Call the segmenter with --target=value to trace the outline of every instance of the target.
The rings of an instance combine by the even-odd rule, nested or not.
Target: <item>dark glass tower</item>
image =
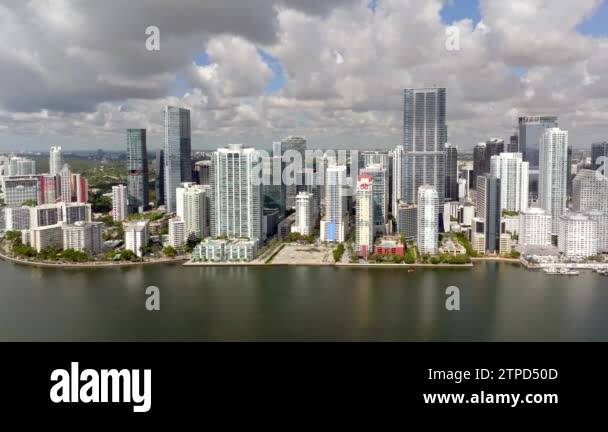
[[[592,166],[595,171],[601,166],[597,163],[599,157],[603,156],[608,158],[608,141],[601,142],[592,144],[591,154],[592,158]]]
[[[446,108],[446,88],[424,88],[420,89],[404,89],[404,135],[405,169],[404,183],[405,187],[405,201],[416,204],[419,186],[430,185],[436,189],[441,201],[445,196],[445,153],[444,148],[447,141]]]
[[[492,252],[499,251],[500,246],[501,224],[501,207],[500,184],[500,179],[493,176],[486,175],[477,177],[478,210],[481,205],[485,211],[477,211],[484,218],[485,226],[486,250]]]
[[[133,213],[146,210],[148,209],[149,199],[149,185],[148,164],[146,140],[146,129],[127,129],[127,168],[128,172],[127,183],[128,203],[129,213]]]
[[[457,147],[447,144],[445,148],[445,177],[446,181],[445,192],[445,198],[449,201],[458,201],[458,168],[457,164],[458,156]]]
[[[182,108],[167,106],[164,111],[165,117],[165,151],[164,155],[165,161],[165,196],[167,212],[176,212],[176,188],[180,186],[182,182],[192,182],[191,143],[190,111]]]
[[[165,205],[165,189],[164,172],[165,174],[164,165],[164,150],[159,148],[156,152],[155,166],[156,178],[155,184],[156,198],[156,206]]]

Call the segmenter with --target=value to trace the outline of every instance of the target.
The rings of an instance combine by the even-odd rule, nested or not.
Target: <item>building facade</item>
[[[164,110],[165,131],[164,144],[164,157],[165,203],[167,212],[176,212],[176,190],[182,182],[192,182],[191,141],[190,110],[170,106],[166,106]]]
[[[143,212],[149,209],[149,174],[146,139],[146,129],[127,129],[127,179],[128,201],[129,213]]]

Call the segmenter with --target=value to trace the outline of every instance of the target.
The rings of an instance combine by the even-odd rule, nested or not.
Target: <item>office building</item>
[[[407,241],[414,240],[417,238],[417,223],[418,225],[417,205],[407,203],[402,201],[398,203],[396,219],[397,219],[397,230],[399,235],[404,236]]]
[[[156,176],[155,182],[156,200],[156,206],[158,207],[165,204],[165,172],[164,149],[157,149],[156,154],[154,167]]]
[[[404,94],[404,145],[406,166],[405,167],[405,202],[416,204],[420,185],[433,185],[442,201],[445,194],[445,155],[444,148],[447,141],[446,106],[446,88],[425,88],[423,89],[405,89]],[[437,205],[437,211],[441,211]]]
[[[366,257],[369,253],[373,253],[374,237],[375,230],[374,227],[374,200],[373,185],[374,181],[373,177],[367,174],[361,174],[357,184],[357,203],[356,214],[355,237],[355,244],[356,252],[361,256]]]
[[[191,143],[190,110],[170,106],[166,106],[164,110],[165,129],[164,146],[164,154],[165,170],[164,174],[165,186],[165,203],[167,212],[175,212],[176,208],[176,190],[182,182],[192,182]]]
[[[123,221],[127,219],[128,215],[127,186],[122,185],[112,186],[112,216],[114,221]]]
[[[293,209],[295,206],[295,198],[303,183],[302,174],[305,167],[306,157],[307,142],[304,137],[294,136],[285,137],[281,142],[281,147],[282,155],[289,151],[295,151],[299,153],[300,157],[300,161],[296,161],[294,158],[286,161],[286,165],[294,164],[295,172],[294,184],[286,185],[286,209]]]
[[[457,148],[449,143],[447,143],[445,147],[445,178],[446,182],[445,191],[445,197],[447,201],[459,201],[458,192],[458,153]]]
[[[211,225],[211,236],[216,237],[224,236],[230,238],[246,238],[264,241],[262,226],[263,212],[262,189],[260,182],[253,181],[254,163],[259,159],[259,155],[254,148],[244,148],[239,144],[231,144],[227,147],[219,149],[213,153],[211,171],[211,209],[210,213]]]
[[[125,238],[125,250],[130,250],[139,257],[143,257],[144,253],[143,250],[148,246],[149,240],[149,220],[138,220],[140,221],[124,222],[123,226]]]
[[[149,209],[149,174],[147,150],[146,137],[146,129],[127,129],[127,184],[129,213],[136,213],[145,211]]]
[[[388,204],[389,200],[388,179],[388,174],[386,168],[384,168],[379,164],[373,164],[367,166],[359,172],[363,175],[370,176],[373,180],[372,186],[373,194],[373,203],[374,207],[373,216],[374,232],[377,233],[382,234],[386,233],[386,227],[388,220]]]
[[[331,165],[326,170],[325,199],[325,215],[321,223],[320,233],[321,235],[321,241],[336,242],[344,242],[346,233],[346,225],[345,214],[347,213],[346,200],[345,200],[347,188],[346,172],[347,170],[345,165]]]
[[[424,185],[419,188],[417,200],[418,206],[417,240],[418,244],[418,248],[421,254],[425,254],[436,255],[438,248],[438,221],[437,216],[439,212],[438,208],[440,204],[438,191],[432,186],[428,185]]]
[[[539,145],[542,137],[547,129],[558,128],[558,118],[553,116],[523,116],[518,119],[519,127],[518,131],[519,141],[519,149],[523,156],[523,160],[529,162],[531,171],[539,168],[540,164],[540,149]]]
[[[604,163],[604,168],[608,171],[608,141],[602,141],[604,142],[593,143],[591,151],[591,158],[592,168],[596,171],[601,165],[599,157],[605,157],[606,159]],[[604,174],[608,176],[608,172]]]
[[[202,160],[196,162],[194,167],[195,179],[196,183],[200,185],[210,185],[210,178],[211,160]]]
[[[506,152],[511,153],[521,153],[519,147],[519,138],[516,131],[516,133],[515,134],[510,136],[510,140],[508,145],[507,146]]]
[[[477,214],[484,222],[485,229],[486,251],[495,252],[499,251],[501,228],[501,180],[491,175],[477,177]]]
[[[501,191],[501,209],[503,210],[519,212],[528,208],[529,187],[529,162],[523,162],[521,153],[502,153],[497,156],[492,156],[491,161],[491,175],[500,179]]]
[[[539,206],[547,211],[552,217],[552,233],[557,234],[559,230],[560,217],[565,213],[567,204],[567,183],[568,169],[567,165],[568,157],[568,132],[557,128],[552,128],[545,131],[540,140],[539,173]]]

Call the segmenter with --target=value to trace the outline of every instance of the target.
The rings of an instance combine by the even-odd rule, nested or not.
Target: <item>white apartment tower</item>
[[[597,222],[585,215],[580,213],[566,213],[559,218],[559,223],[558,248],[565,256],[570,257],[586,258],[598,254]]]
[[[146,220],[141,220],[139,221],[129,222],[123,223],[125,239],[125,249],[130,250],[139,257],[143,256],[142,248],[147,247],[149,240],[149,222]]]
[[[55,175],[59,174],[63,166],[62,148],[59,146],[50,146],[49,163],[49,171],[51,175]]]
[[[186,229],[186,225],[184,221],[177,217],[170,220],[168,224],[168,244],[174,248],[180,248],[185,244],[187,240]]]
[[[112,216],[114,221],[122,221],[126,220],[128,216],[127,195],[127,187],[123,185],[112,186]]]
[[[213,237],[225,236],[229,238],[248,238],[252,240],[263,240],[262,222],[263,218],[262,208],[263,204],[261,184],[258,180],[254,181],[255,165],[259,158],[258,152],[253,148],[244,148],[239,144],[231,144],[227,147],[218,149],[213,155],[210,177],[211,191],[211,206],[210,213],[211,233]]]
[[[547,246],[551,245],[552,218],[544,209],[531,207],[519,213],[519,244],[523,246]]]
[[[314,221],[313,194],[308,192],[301,192],[296,195],[295,204],[295,222],[292,226],[292,232],[296,232],[303,236],[308,236],[313,233]]]
[[[346,229],[345,225],[344,214],[346,210],[344,205],[345,197],[345,192],[347,185],[346,175],[347,167],[344,165],[331,165],[326,170],[325,199],[325,215],[321,223],[321,240],[331,242],[343,242],[345,238]]]
[[[527,209],[528,205],[529,187],[529,162],[523,162],[522,153],[502,153],[491,157],[491,175],[500,179],[501,195],[501,209],[504,210],[520,212]]]
[[[560,217],[566,212],[567,200],[568,160],[568,132],[557,128],[549,128],[543,134],[540,139],[539,162],[539,203],[541,208],[545,209],[552,218],[552,234],[559,234]]]
[[[182,186],[176,189],[176,214],[185,224],[186,238],[194,240],[199,239],[203,239],[207,231],[206,220],[206,202],[207,198],[206,189],[202,186],[191,183],[183,183]]]
[[[428,185],[424,185],[419,187],[417,199],[418,207],[418,216],[417,233],[418,248],[421,254],[427,254],[436,255],[438,250],[438,218],[439,196],[437,190],[432,186]]]

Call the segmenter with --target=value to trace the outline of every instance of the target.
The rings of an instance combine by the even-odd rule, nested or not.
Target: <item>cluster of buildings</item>
[[[88,200],[88,182],[81,174],[71,172],[69,165],[63,163],[62,148],[53,146],[50,150],[49,163],[49,173],[37,174],[35,161],[22,157],[0,156],[0,183],[4,205],[0,209],[0,231],[21,231],[23,244],[31,246],[38,252],[51,247],[59,249],[71,249],[96,254],[102,251],[102,241],[103,223],[92,223],[92,210]]]

